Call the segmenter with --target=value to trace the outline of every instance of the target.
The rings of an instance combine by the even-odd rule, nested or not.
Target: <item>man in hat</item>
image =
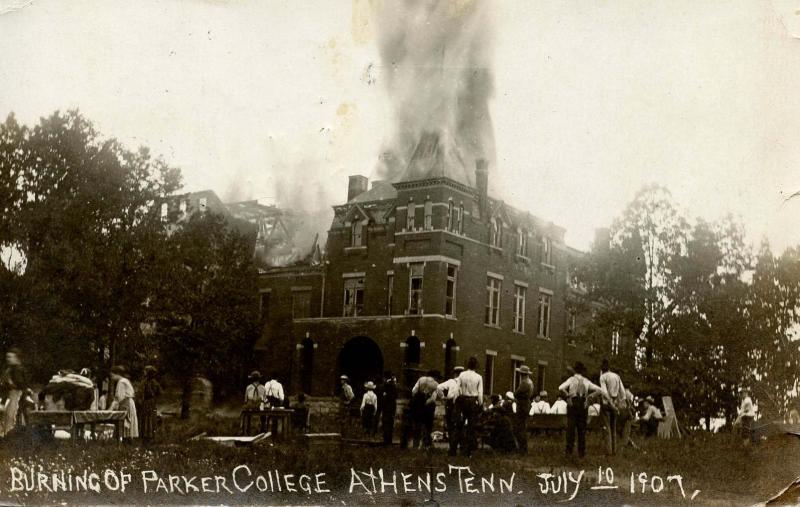
[[[527,365],[521,365],[518,370],[520,377],[519,384],[514,393],[514,397],[516,401],[516,436],[520,454],[527,454],[528,449],[527,440],[527,421],[531,408],[531,404],[534,393],[534,388],[533,383],[530,377],[531,371]]]
[[[574,366],[574,374],[559,386],[559,391],[562,392],[567,401],[567,421],[566,454],[571,456],[574,445],[576,433],[578,442],[578,457],[583,458],[585,454],[585,441],[588,416],[586,402],[588,395],[593,392],[602,392],[601,388],[584,377],[586,370],[584,365],[579,361]]]
[[[458,440],[463,452],[469,457],[477,445],[477,434],[475,429],[477,425],[483,402],[483,384],[482,377],[476,371],[479,361],[473,355],[468,361],[466,370],[458,375],[459,395],[456,401],[458,411],[460,415],[458,429]],[[454,456],[456,451],[451,448],[450,454]]]
[[[264,386],[260,383],[261,375],[259,371],[253,370],[247,378],[251,381],[246,388],[244,404],[246,409],[256,410],[260,409],[265,397],[265,391]]]
[[[412,389],[412,414],[414,422],[414,447],[419,448],[421,443],[427,450],[432,444],[431,435],[433,427],[437,395],[438,395],[438,383],[436,379],[438,376],[438,371],[434,370],[429,370],[427,374],[420,377],[415,385]]]
[[[397,381],[392,372],[387,370],[384,374],[384,381],[380,389],[378,399],[378,406],[381,421],[384,445],[391,445],[393,437],[398,395],[397,385]]]
[[[439,398],[444,398],[445,402],[445,420],[447,433],[447,437],[450,449],[454,449],[457,444],[456,434],[457,418],[458,417],[455,402],[459,393],[458,383],[457,379],[460,374],[464,370],[464,366],[456,366],[453,370],[453,377],[439,384],[437,389]]]
[[[601,409],[606,435],[607,453],[612,456],[616,454],[617,448],[617,420],[621,411],[627,410],[627,398],[624,386],[619,375],[611,370],[608,359],[604,359],[601,365],[600,386],[607,395]]]
[[[646,437],[651,437],[657,435],[659,422],[664,418],[660,410],[655,404],[654,398],[650,395],[648,395],[643,402],[644,406],[644,413],[640,420],[643,425],[642,427]]]
[[[344,374],[340,376],[340,416],[339,414],[340,422],[340,433],[344,436],[344,430],[347,426],[350,417],[349,413],[350,405],[355,396],[351,386],[349,384],[349,380],[348,376]]]
[[[370,437],[374,435],[374,417],[377,410],[378,401],[377,396],[374,392],[376,385],[371,381],[369,381],[364,384],[365,390],[360,407],[362,422],[362,426],[366,435]]]

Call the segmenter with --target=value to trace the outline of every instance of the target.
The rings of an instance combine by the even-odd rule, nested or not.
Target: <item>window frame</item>
[[[514,303],[514,324],[513,331],[521,334],[525,334],[526,305],[527,293],[527,287],[519,284],[515,284]]]
[[[456,318],[456,301],[458,273],[458,265],[448,263],[446,266],[446,280],[445,303],[444,313],[446,317]],[[450,310],[448,313],[448,303],[450,306]],[[452,287],[452,294],[448,294],[450,293]],[[453,274],[451,275],[451,268]]]
[[[344,279],[343,304],[343,317],[357,317],[363,315],[364,311],[364,303],[365,277],[352,277]],[[347,300],[350,299],[351,303],[349,305]],[[359,305],[359,292],[361,296]],[[352,311],[347,310],[352,309]]]
[[[541,291],[539,293],[539,306],[537,335],[541,338],[550,338],[550,325],[552,302],[552,294]]]
[[[409,292],[407,312],[408,315],[424,315],[423,304],[424,278],[424,274],[425,262],[409,263]],[[415,293],[418,297],[417,300],[417,308],[412,312],[414,297]],[[415,275],[414,270],[415,266],[420,268],[420,274]],[[414,286],[414,280],[419,279],[419,287],[415,289]]]
[[[502,279],[488,275],[487,276],[486,291],[487,299],[485,305],[485,314],[484,325],[495,327],[500,327],[500,311],[502,287]]]

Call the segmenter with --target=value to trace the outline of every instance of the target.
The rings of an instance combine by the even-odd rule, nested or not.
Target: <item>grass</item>
[[[299,444],[266,444],[243,448],[231,448],[204,441],[187,441],[189,437],[205,432],[209,434],[234,434],[238,419],[218,415],[165,422],[157,444],[151,447],[120,445],[107,442],[40,442],[28,439],[5,443],[0,450],[0,502],[88,504],[104,503],[197,504],[219,503],[234,504],[272,503],[277,504],[419,505],[429,496],[427,491],[403,492],[401,472],[425,478],[427,473],[448,473],[448,466],[468,466],[476,476],[491,477],[508,479],[514,472],[514,492],[461,493],[455,472],[446,476],[446,491],[434,494],[442,504],[547,505],[569,498],[569,493],[541,494],[539,474],[552,473],[556,477],[565,471],[586,473],[573,505],[639,504],[688,505],[749,505],[766,499],[800,476],[800,438],[780,436],[753,448],[742,448],[739,438],[726,434],[692,434],[680,440],[640,440],[641,451],[626,449],[616,457],[604,457],[600,434],[589,435],[587,457],[580,461],[564,456],[562,436],[532,437],[528,457],[500,455],[488,450],[479,451],[471,458],[450,458],[442,448],[431,452],[350,446],[306,449]],[[324,473],[326,493],[257,492],[255,485],[246,492],[191,494],[143,492],[142,471],[153,470],[160,476],[230,476],[233,469],[246,464],[254,476],[276,470],[296,475]],[[11,467],[48,474],[66,472],[128,473],[133,478],[125,493],[111,491],[103,484],[101,492],[12,491]],[[683,498],[673,482],[660,493],[629,494],[631,472],[637,481],[640,473],[662,477],[681,474],[687,498]],[[396,471],[400,490],[396,495],[391,487],[383,494],[377,481],[378,494],[368,495],[358,482],[350,495],[351,468],[359,472],[358,477],[371,489],[371,479],[365,474],[382,470],[386,481]],[[612,467],[619,490],[593,491],[588,488],[596,484],[598,467]],[[696,489],[700,491],[693,502],[688,499]]]

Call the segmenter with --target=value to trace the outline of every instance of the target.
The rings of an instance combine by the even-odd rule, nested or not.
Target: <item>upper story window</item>
[[[521,285],[516,285],[515,288],[514,303],[515,301],[514,310],[514,331],[521,333],[525,333],[525,321],[526,299],[527,288]]]
[[[311,311],[310,312],[311,304],[311,291],[307,290],[297,291],[292,293],[292,311],[293,319],[307,318],[310,317]]]
[[[267,322],[269,318],[269,311],[270,291],[265,291],[259,293],[259,319],[261,323]]]
[[[387,296],[386,301],[387,311],[387,315],[391,316],[392,314],[393,297],[394,287],[394,274],[392,273],[387,275]]]
[[[414,231],[416,226],[415,219],[415,213],[416,215],[415,205],[413,201],[409,201],[407,208],[407,212],[406,229],[410,231]]]
[[[541,262],[548,265],[552,265],[552,243],[549,237],[544,236],[542,239],[542,258]]]
[[[620,335],[618,330],[614,330],[612,333],[611,354],[618,355],[620,350]]]
[[[527,257],[528,253],[528,234],[526,230],[518,227],[517,232],[517,255]]]
[[[465,216],[464,211],[464,207],[463,203],[459,205],[458,214],[458,225],[457,229],[459,234],[463,234],[464,230],[464,222]]]
[[[351,246],[356,247],[362,246],[364,244],[363,239],[363,224],[361,220],[357,220],[352,223],[351,228]]]
[[[447,264],[447,271],[446,295],[445,308],[445,316],[455,317],[456,299],[457,267],[452,264]]]
[[[344,301],[343,305],[344,309],[343,314],[346,317],[351,316],[358,316],[363,314],[365,278],[361,277],[356,278],[347,278],[344,282]]]
[[[574,336],[577,332],[577,311],[574,307],[570,307],[567,311],[567,335]]]
[[[423,313],[422,301],[423,291],[423,285],[424,263],[411,263],[410,268],[409,293],[409,305],[408,314],[413,315],[418,315]]]
[[[433,217],[433,206],[431,200],[426,200],[424,207],[424,229],[429,230],[433,229],[432,219]]]
[[[549,328],[550,318],[551,302],[552,296],[544,292],[540,292],[539,297],[538,333],[539,336],[545,338],[549,337]]]
[[[187,201],[184,199],[182,199],[179,204],[179,208],[180,212],[182,215],[186,214],[187,210]]]
[[[499,319],[500,297],[502,282],[500,279],[489,276],[487,279],[487,297],[485,311],[485,324],[493,326],[499,326]]]
[[[494,218],[492,218],[491,221],[490,241],[491,245],[502,249],[502,240],[503,226],[501,222]]]
[[[456,223],[454,214],[455,212],[453,201],[449,199],[448,204],[448,214],[447,231],[454,231],[458,229],[454,227]]]

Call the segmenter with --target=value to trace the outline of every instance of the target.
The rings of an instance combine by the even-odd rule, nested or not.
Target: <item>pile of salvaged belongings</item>
[[[90,410],[94,400],[94,385],[91,379],[75,373],[59,371],[56,375],[54,375],[40,393],[40,398],[50,395],[53,401],[56,402],[63,400],[64,408],[71,411]]]

